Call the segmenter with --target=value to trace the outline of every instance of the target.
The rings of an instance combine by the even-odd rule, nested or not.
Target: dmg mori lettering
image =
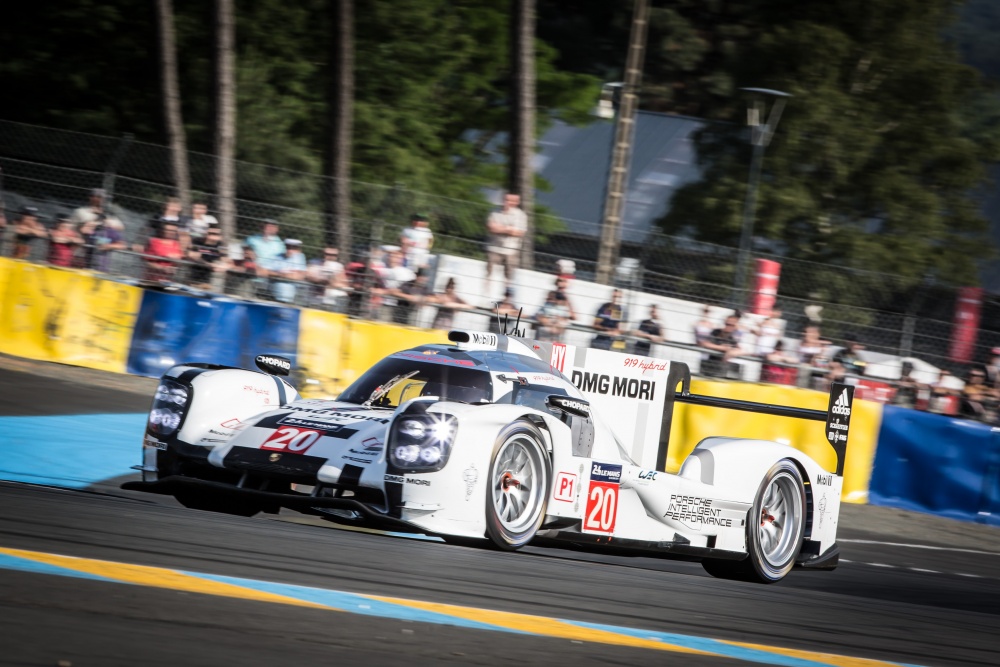
[[[643,380],[636,378],[621,377],[595,373],[585,372],[574,370],[572,374],[572,383],[585,392],[594,393],[645,400],[654,400],[655,394],[655,383],[651,380]]]

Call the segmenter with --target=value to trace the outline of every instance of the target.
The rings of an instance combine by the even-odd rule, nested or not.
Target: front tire
[[[803,542],[806,522],[806,500],[803,480],[797,467],[789,458],[776,463],[768,472],[758,490],[747,520],[747,541],[748,557],[741,561],[704,560],[702,564],[705,570],[714,577],[764,583],[774,583],[784,578],[793,568]]]
[[[492,454],[485,500],[486,524],[486,535],[496,547],[505,550],[515,550],[527,544],[533,539],[544,519],[549,491],[551,472],[550,458],[543,444],[544,440],[538,429],[527,421],[517,421],[504,428],[499,434]]]

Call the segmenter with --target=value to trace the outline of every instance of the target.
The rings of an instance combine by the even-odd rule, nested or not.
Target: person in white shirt
[[[327,306],[337,306],[341,305],[348,293],[349,286],[346,276],[344,266],[339,260],[339,251],[336,247],[328,246],[324,249],[323,259],[311,260],[307,271],[306,280],[315,285],[314,298],[320,304]]]
[[[415,214],[411,217],[411,226],[403,230],[400,236],[400,242],[405,258],[405,266],[413,271],[427,266],[434,238],[425,215]]]
[[[489,294],[489,283],[492,279],[493,270],[496,265],[502,265],[504,271],[505,287],[510,287],[519,262],[523,238],[527,231],[527,217],[523,210],[519,208],[520,195],[508,192],[504,197],[502,208],[493,212],[488,219],[487,224],[489,235],[487,249],[487,269],[486,273],[487,289]]]
[[[219,226],[218,220],[214,216],[207,214],[207,206],[203,203],[194,203],[192,206],[192,213],[191,217],[187,222],[185,230],[190,240],[190,244],[197,244],[204,238],[209,228]]]

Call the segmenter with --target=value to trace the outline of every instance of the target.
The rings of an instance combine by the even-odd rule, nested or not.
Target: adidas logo
[[[846,389],[844,389],[841,395],[837,399],[831,409],[831,414],[841,415],[849,417],[851,413],[851,408],[850,401],[848,397],[848,393]]]

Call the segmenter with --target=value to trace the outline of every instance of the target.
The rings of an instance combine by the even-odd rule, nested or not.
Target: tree
[[[236,129],[235,53],[235,25],[233,0],[216,0],[216,135],[215,142],[217,207],[223,238],[231,242],[235,237],[235,174],[234,170]]]
[[[177,72],[176,44],[172,0],[156,0],[160,43],[161,81],[165,122],[170,150],[172,173],[183,211],[190,211],[190,178],[187,159],[187,146],[181,111],[180,93]]]
[[[941,27],[952,19],[950,0],[921,0],[903,2],[826,4],[778,2],[762,4],[750,39],[743,41],[727,70],[737,85],[774,88],[794,94],[764,161],[756,231],[767,248],[787,257],[898,274],[915,284],[931,273],[935,279],[962,284],[976,284],[976,260],[989,254],[985,223],[971,194],[984,178],[984,163],[1000,155],[996,132],[966,121],[965,106],[983,87],[976,71],[960,63],[941,35]],[[679,190],[662,225],[668,232],[687,232],[699,239],[733,245],[739,233],[750,151],[744,127],[714,123],[697,140],[703,180]],[[854,291],[884,289],[877,282],[861,285],[842,280],[836,269],[819,269],[808,297],[838,302]]]
[[[511,137],[508,161],[508,172],[509,190],[520,195],[522,208],[527,215],[528,225],[522,245],[521,266],[529,270],[533,268],[535,227],[534,222],[534,191],[535,187],[533,165],[536,141],[535,132],[536,81],[535,76],[535,0],[512,0],[510,23],[511,45],[510,53],[511,77]]]
[[[327,245],[339,245],[341,257],[350,258],[352,249],[350,166],[353,118],[354,88],[354,17],[353,0],[339,0],[332,5],[333,33],[330,73],[330,103],[331,123],[327,173],[329,178],[328,224],[325,241]]]

